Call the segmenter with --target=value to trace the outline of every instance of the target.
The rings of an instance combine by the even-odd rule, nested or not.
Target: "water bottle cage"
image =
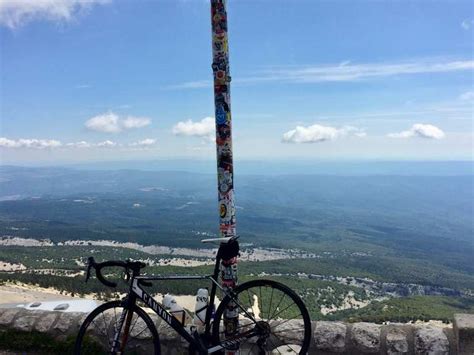
[[[183,308],[183,310],[175,311],[171,311],[170,309],[169,313],[184,326],[184,325],[186,321],[186,312]],[[178,318],[179,317],[181,318]]]
[[[198,314],[203,311],[206,310],[207,310],[208,306],[209,305],[206,305],[204,306],[199,309],[195,310],[195,314],[200,320],[204,322],[204,320],[200,318]]]
[[[208,305],[206,305],[201,308],[196,310],[195,312],[198,313],[208,308]]]

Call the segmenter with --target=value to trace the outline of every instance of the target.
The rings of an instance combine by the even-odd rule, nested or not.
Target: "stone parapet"
[[[312,338],[310,354],[349,354],[353,355],[372,354],[381,354],[446,355],[450,354],[469,355],[474,354],[474,314],[456,314],[452,328],[448,326],[442,328],[424,324],[394,324],[382,325],[364,322],[352,323],[320,321],[312,322]],[[0,330],[11,329],[24,332],[36,331],[47,334],[58,340],[75,335],[86,316],[86,313],[75,313],[56,311],[27,310],[22,308],[0,308]],[[162,354],[188,354],[185,348],[186,343],[171,329],[165,324],[160,324],[160,319],[153,315],[159,333],[162,350]]]
[[[456,337],[457,351],[459,355],[470,355],[474,354],[474,314],[456,314],[454,318],[453,329]]]

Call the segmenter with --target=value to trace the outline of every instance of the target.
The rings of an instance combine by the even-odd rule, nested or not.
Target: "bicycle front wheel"
[[[136,305],[130,309],[124,307],[122,301],[113,301],[101,305],[88,315],[81,327],[77,336],[74,351],[74,355],[109,354],[149,354],[160,355],[160,346],[158,334],[155,326],[149,315],[142,309]],[[123,319],[122,327],[120,327],[120,319]]]
[[[227,307],[236,305],[239,316],[239,321],[236,331],[240,334],[245,334],[254,331],[255,336],[240,338],[240,354],[307,354],[311,337],[311,321],[307,310],[302,300],[293,290],[278,282],[270,280],[252,280],[241,285],[234,289],[235,298],[225,297],[217,309],[213,325],[213,341],[216,346],[225,340],[225,331],[223,317]]]

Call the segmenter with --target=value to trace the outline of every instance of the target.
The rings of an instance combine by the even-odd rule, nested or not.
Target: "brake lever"
[[[86,277],[85,282],[87,283],[90,277],[90,266],[88,266],[86,273]]]
[[[91,258],[89,258],[89,261],[86,272],[86,278],[85,282],[87,283],[90,277],[90,272],[91,268],[93,265],[93,259]]]
[[[124,270],[125,276],[125,280],[127,283],[130,279],[130,272],[129,268],[125,268],[125,272]]]

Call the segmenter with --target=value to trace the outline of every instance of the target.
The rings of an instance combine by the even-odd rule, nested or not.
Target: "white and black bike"
[[[219,267],[221,260],[230,254],[237,255],[239,246],[236,238],[217,238],[204,241],[215,241],[220,243],[213,274],[200,276],[191,275],[169,276],[141,276],[140,271],[147,265],[136,261],[106,261],[98,264],[91,256],[87,269],[86,281],[90,276],[91,268],[95,269],[98,280],[108,287],[116,287],[117,283],[107,280],[102,273],[102,269],[110,267],[120,267],[124,269],[130,284],[128,293],[123,299],[102,304],[88,315],[81,327],[76,340],[74,352],[76,355],[103,354],[160,354],[160,342],[156,326],[146,311],[136,303],[140,301],[152,310],[188,342],[190,354],[218,354],[237,345],[240,347],[240,354],[307,354],[311,336],[311,324],[308,312],[303,302],[295,292],[283,284],[270,280],[258,279],[243,283],[232,290],[226,290],[219,283]],[[169,312],[143,288],[151,285],[151,281],[162,282],[167,280],[206,280],[211,282],[211,289],[203,331],[199,332],[194,327],[187,327]],[[229,304],[237,306],[238,314],[238,326],[231,337],[226,336],[224,326],[224,313]],[[217,289],[222,292],[223,297],[217,310],[213,313]]]

